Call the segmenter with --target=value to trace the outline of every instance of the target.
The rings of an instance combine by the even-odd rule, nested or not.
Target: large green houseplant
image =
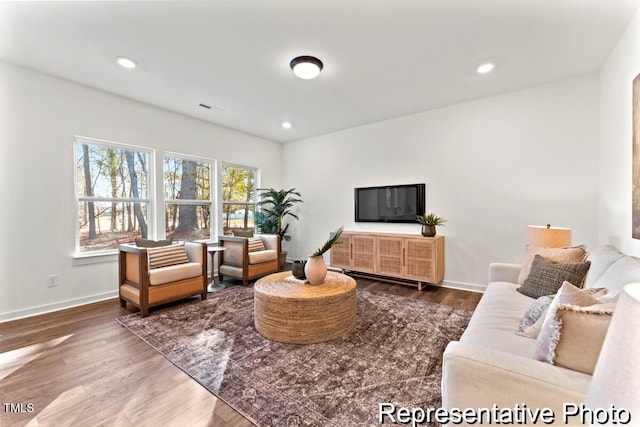
[[[260,193],[260,201],[257,203],[261,209],[256,213],[256,226],[260,233],[271,234],[279,234],[281,241],[290,241],[291,237],[288,233],[290,223],[286,222],[287,217],[291,217],[299,220],[298,216],[291,209],[298,203],[303,203],[301,195],[295,188],[278,190],[271,188],[257,189]],[[281,264],[283,264],[286,253],[281,251]]]

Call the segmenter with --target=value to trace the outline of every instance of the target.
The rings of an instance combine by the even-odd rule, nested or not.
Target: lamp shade
[[[584,406],[595,411],[599,409],[609,409],[612,404],[617,410],[624,409],[630,412],[632,422],[628,425],[640,423],[640,283],[633,283],[624,286],[617,303],[593,375]]]
[[[528,225],[527,227],[525,241],[526,239],[526,246],[553,248],[567,247],[572,245],[572,238],[571,229],[567,228],[553,227],[549,225],[543,226]]]

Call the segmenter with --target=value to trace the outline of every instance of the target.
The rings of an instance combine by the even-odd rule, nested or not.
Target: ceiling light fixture
[[[281,124],[284,129],[290,129],[292,126],[293,125],[289,122],[284,122]]]
[[[479,74],[485,74],[489,73],[494,70],[495,66],[495,64],[489,62],[481,64],[477,67],[476,72]]]
[[[120,56],[116,58],[118,64],[122,67],[128,69],[134,69],[137,67],[137,63],[133,60],[129,58]]]
[[[300,77],[299,78],[307,80],[316,78],[319,74],[323,67],[323,63],[317,58],[310,56],[300,56],[291,60],[290,66],[296,76]]]

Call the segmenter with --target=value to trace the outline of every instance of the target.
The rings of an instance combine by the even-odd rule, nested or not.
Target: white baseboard
[[[457,289],[462,290],[474,292],[484,293],[486,289],[486,285],[481,285],[468,283],[456,282],[444,280],[440,286],[447,288]]]
[[[100,294],[69,300],[29,308],[0,314],[0,323],[24,318],[61,310],[88,304],[118,297],[118,291],[111,291]]]

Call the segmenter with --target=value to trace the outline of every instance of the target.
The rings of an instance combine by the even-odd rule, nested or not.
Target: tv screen
[[[425,211],[425,184],[411,184],[409,185],[399,185],[359,188],[355,188],[355,222],[416,223],[416,215],[424,215]]]

